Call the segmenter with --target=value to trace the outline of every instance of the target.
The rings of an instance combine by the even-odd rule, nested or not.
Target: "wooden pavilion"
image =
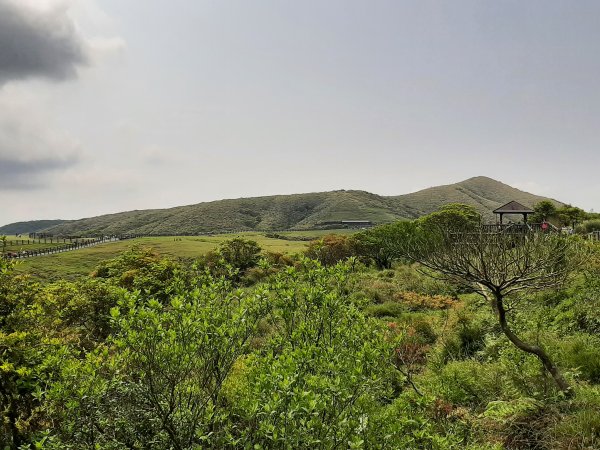
[[[525,206],[515,201],[511,201],[493,211],[494,215],[499,216],[499,224],[502,225],[504,215],[512,215],[514,214],[523,215],[523,223],[527,225],[528,215],[535,213],[532,209]]]

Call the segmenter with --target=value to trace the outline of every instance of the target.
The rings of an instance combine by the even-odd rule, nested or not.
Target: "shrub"
[[[399,292],[394,295],[395,300],[408,306],[410,310],[439,309],[448,309],[456,303],[456,299],[442,295],[427,295],[414,292]]]
[[[577,232],[582,233],[590,233],[596,231],[600,231],[600,221],[599,219],[595,219],[593,220],[589,220],[577,225],[576,230]]]
[[[382,304],[370,305],[365,310],[365,314],[368,316],[380,318],[385,317],[399,317],[406,311],[400,304],[393,302],[386,302]]]
[[[453,404],[481,408],[494,400],[505,398],[503,378],[505,375],[500,365],[496,363],[484,363],[472,360],[451,361],[438,372],[429,372],[423,380],[432,393]]]
[[[574,401],[565,415],[564,413],[561,418],[555,422],[554,426],[550,429],[546,440],[552,449],[560,450],[583,449],[593,449],[600,448],[600,389],[596,387],[584,387],[579,388]]]
[[[484,348],[487,331],[487,324],[478,320],[469,313],[461,312],[458,317],[455,329],[447,336],[442,345],[441,357],[443,361],[458,360],[472,357]]]
[[[319,240],[311,241],[306,249],[305,254],[309,258],[317,260],[322,264],[326,266],[334,265],[355,255],[351,239],[346,236],[332,234],[325,236]]]
[[[563,366],[572,368],[577,370],[584,379],[592,383],[600,384],[600,339],[587,335],[580,335],[561,339],[560,348],[559,350],[560,354],[559,360]]]

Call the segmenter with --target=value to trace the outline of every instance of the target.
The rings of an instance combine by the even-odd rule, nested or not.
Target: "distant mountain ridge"
[[[396,196],[382,196],[363,191],[349,190],[222,200],[164,209],[130,211],[59,223],[43,230],[58,235],[73,235],[152,234],[192,235],[210,232],[233,231],[264,231],[321,228],[325,223],[346,220],[367,220],[376,223],[384,223],[402,219],[413,219],[432,212],[449,203],[463,203],[475,206],[488,220],[493,218],[492,210],[512,200],[530,207],[547,198],[522,191],[490,178],[479,176],[454,184],[428,188],[417,192]],[[9,226],[0,228],[0,235],[4,230]],[[560,206],[561,202],[550,199]]]

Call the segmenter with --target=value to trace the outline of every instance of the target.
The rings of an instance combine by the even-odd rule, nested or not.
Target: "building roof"
[[[505,214],[517,214],[534,213],[534,210],[531,209],[515,201],[512,201],[500,207],[493,211],[493,213],[498,214],[502,213]]]

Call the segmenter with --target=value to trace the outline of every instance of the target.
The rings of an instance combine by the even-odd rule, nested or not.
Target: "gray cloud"
[[[6,156],[0,155],[0,189],[16,189],[23,190],[40,188],[44,187],[47,181],[46,177],[53,171],[66,168],[72,165],[76,162],[76,158],[65,159],[55,158],[51,157],[25,161],[11,159]]]
[[[85,65],[88,60],[85,43],[78,33],[73,23],[68,16],[64,8],[34,8],[19,0],[0,0],[0,85],[12,80],[18,80],[33,77],[41,77],[59,80],[68,79],[74,77],[78,66]]]
[[[30,109],[15,106],[14,102],[6,100],[6,93],[0,99],[0,189],[33,189],[47,186],[51,179],[52,174],[65,170],[78,162],[80,158],[80,144],[64,132],[56,131],[49,122],[48,118],[41,117]]]

